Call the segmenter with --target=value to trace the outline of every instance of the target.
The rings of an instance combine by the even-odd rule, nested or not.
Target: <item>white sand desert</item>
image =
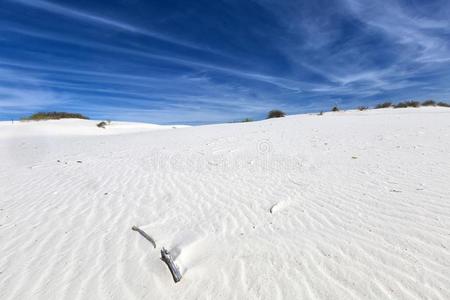
[[[107,129],[96,128],[94,121],[72,120],[59,121],[0,123],[0,299],[450,299],[450,108],[423,108],[331,112],[323,115],[300,115],[249,123],[228,124],[181,128],[113,122]],[[167,267],[159,258],[162,246],[170,250],[183,275],[182,281],[175,284]],[[138,226],[156,240],[156,249],[137,232],[130,229],[134,225]]]

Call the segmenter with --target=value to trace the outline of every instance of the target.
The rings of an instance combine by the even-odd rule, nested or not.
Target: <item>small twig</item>
[[[273,214],[277,205],[279,204],[277,203],[273,204],[270,208],[270,210],[269,210],[271,214]]]
[[[163,247],[161,250],[161,260],[165,262],[167,265],[172,275],[174,282],[176,283],[180,281],[182,277],[180,273],[178,268],[174,262],[172,257],[169,251],[168,251]]]
[[[146,233],[142,230],[136,226],[133,226],[132,229],[133,230],[138,232],[151,243],[152,243],[153,247],[156,248],[156,243],[153,238],[152,238]]]

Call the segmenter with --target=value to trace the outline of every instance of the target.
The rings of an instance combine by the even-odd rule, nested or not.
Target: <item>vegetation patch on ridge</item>
[[[89,118],[79,113],[59,112],[40,112],[33,114],[30,116],[22,118],[21,120],[25,121],[32,120],[55,120],[72,118],[77,119],[89,119]]]

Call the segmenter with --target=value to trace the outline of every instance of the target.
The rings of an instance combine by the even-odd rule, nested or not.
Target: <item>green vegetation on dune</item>
[[[268,119],[272,118],[276,118],[285,117],[286,114],[282,111],[280,110],[278,110],[274,109],[276,110],[272,110],[268,113],[267,118]]]
[[[394,108],[403,108],[410,107],[414,107],[416,108],[421,106],[419,105],[421,105],[419,101],[407,101],[403,102],[400,102],[394,105]]]
[[[375,109],[388,108],[393,106],[394,105],[390,102],[386,102],[378,104],[375,107]]]
[[[427,100],[423,102],[420,104],[423,106],[436,106],[436,102],[433,100]]]
[[[381,103],[376,105],[374,108],[376,109],[393,107],[394,108],[401,108],[414,107],[416,108],[422,106],[433,106],[450,107],[450,104],[449,104],[445,102],[437,102],[433,100],[426,100],[422,102],[413,100],[409,100],[411,101],[405,101],[394,104],[390,102]]]
[[[70,118],[81,119],[89,119],[89,118],[83,115],[78,113],[58,112],[40,112],[33,114],[30,116],[20,119],[25,121],[32,120],[51,120],[66,119]]]
[[[444,107],[450,107],[450,104],[443,102],[439,102],[435,105],[439,106]]]

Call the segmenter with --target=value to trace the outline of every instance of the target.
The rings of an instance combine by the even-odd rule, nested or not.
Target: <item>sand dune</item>
[[[189,127],[184,125],[160,125],[143,123],[129,122],[112,122],[104,128],[100,128],[96,126],[100,121],[91,120],[69,119],[62,119],[60,120],[30,121],[6,121],[0,122],[0,129],[1,131],[0,138],[9,138],[37,136],[69,136],[92,135],[97,136],[144,132],[151,130],[173,129]]]
[[[175,129],[135,126],[101,130],[86,121],[59,121],[18,124],[0,123],[0,299],[450,299],[450,108],[420,108],[338,112],[319,115],[300,115],[249,123],[215,125]],[[172,251],[184,278],[175,285],[167,268],[160,259],[159,251],[163,246]],[[156,240],[157,248],[130,228],[136,224]]]

